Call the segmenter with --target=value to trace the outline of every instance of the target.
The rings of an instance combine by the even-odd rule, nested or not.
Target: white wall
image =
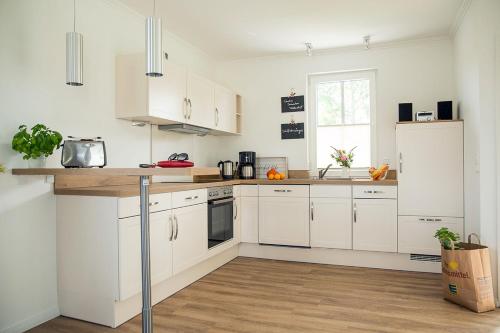
[[[497,208],[497,198],[499,192],[497,166],[498,160],[496,143],[500,138],[500,133],[497,129],[497,116],[500,111],[495,105],[495,89],[498,89],[499,78],[495,78],[496,58],[496,40],[500,35],[500,2],[496,0],[473,0],[455,36],[457,91],[460,112],[465,120],[465,187],[466,217],[469,222],[466,229],[466,233],[475,232],[481,236],[482,242],[491,248],[493,271],[497,271],[496,251],[497,247],[497,227],[498,223]]]
[[[218,66],[217,75],[219,81],[227,83],[243,96],[243,136],[229,143],[224,156],[233,156],[242,149],[255,150],[259,156],[289,156],[289,169],[309,169],[307,146],[307,140],[280,140],[280,124],[291,121],[289,115],[280,113],[280,97],[287,95],[292,87],[299,94],[306,94],[308,74],[314,73],[369,69],[376,69],[377,73],[376,85],[377,105],[377,159],[380,164],[386,158],[395,166],[395,125],[398,113],[398,102],[414,102],[414,111],[423,110],[435,110],[437,100],[454,100],[453,45],[447,37],[443,39],[424,40],[374,47],[370,50],[344,50],[325,52],[314,52],[313,57],[306,57],[304,53],[285,56],[268,57],[223,63]],[[294,115],[295,121],[306,121],[307,116],[305,112]]]
[[[114,62],[115,54],[144,51],[144,27],[143,18],[114,0],[93,0],[77,1],[77,31],[84,34],[84,87],[70,87],[65,84],[65,33],[72,29],[72,0],[1,0],[0,6],[0,162],[10,168],[28,166],[10,147],[11,138],[20,124],[31,126],[39,122],[44,123],[66,135],[90,137],[102,136],[107,144],[109,167],[133,167],[149,161],[149,127],[139,128],[132,127],[129,122],[116,120],[114,116]],[[56,285],[55,200],[51,187],[40,177],[15,177],[7,173],[0,176],[0,332],[13,332],[28,328],[58,314]],[[216,139],[154,132],[153,160],[166,159],[171,152],[189,152],[196,163],[205,164],[212,159],[209,148]],[[164,38],[164,46],[171,60],[189,66],[192,70],[209,77],[213,76],[214,62],[206,55],[168,33]],[[60,151],[48,159],[48,166],[59,166],[60,155]]]

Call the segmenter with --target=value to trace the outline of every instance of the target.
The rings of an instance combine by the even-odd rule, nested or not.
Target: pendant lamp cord
[[[76,0],[74,0],[74,18],[73,16],[74,20],[74,32],[76,32]]]
[[[153,0],[153,16],[155,16],[156,10],[156,2],[157,1]]]

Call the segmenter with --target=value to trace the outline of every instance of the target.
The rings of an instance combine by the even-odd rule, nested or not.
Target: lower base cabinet
[[[309,187],[297,185],[281,186],[265,185],[259,187],[259,243],[264,244],[295,246],[310,247],[309,219]]]
[[[150,213],[150,244],[151,278],[152,285],[163,281],[174,275],[179,273],[203,260],[208,250],[207,237],[207,203]],[[142,288],[141,269],[141,233],[139,216],[126,217],[118,220],[118,266],[119,300],[124,300],[141,292]]]
[[[118,252],[119,260],[118,266],[119,282],[119,300],[124,300],[141,292],[141,229],[139,216],[131,217],[120,219],[118,223],[118,244],[119,248]],[[150,213],[150,248],[151,270],[151,281],[152,285],[162,281],[172,276],[172,243],[170,239],[172,233],[171,214],[172,210]]]
[[[207,203],[174,209],[172,211],[173,221],[175,226],[174,230],[173,245],[173,274],[177,274],[203,260],[208,250],[207,208]]]
[[[397,232],[398,228],[397,221],[397,200],[393,199],[353,199],[353,249],[358,250],[392,252],[397,252]]]
[[[352,249],[352,229],[351,202],[351,198],[311,198],[310,243],[311,247],[318,247],[342,249]]]
[[[258,216],[259,206],[258,197],[248,197],[242,196],[240,199],[241,205],[240,203],[241,210],[240,208],[241,228],[241,242],[252,243],[258,243]]]

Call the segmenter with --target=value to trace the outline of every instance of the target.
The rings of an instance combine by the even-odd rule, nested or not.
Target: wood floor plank
[[[257,332],[288,333],[310,332],[321,333],[333,332],[352,333],[398,333],[407,332],[500,333],[500,311],[477,314],[442,299],[440,274],[395,271],[268,260],[239,257],[155,306],[153,310],[155,332],[210,333],[253,333]],[[138,316],[115,329],[63,317],[58,317],[31,330],[32,333],[88,333],[92,332],[135,333],[141,332],[141,318]]]

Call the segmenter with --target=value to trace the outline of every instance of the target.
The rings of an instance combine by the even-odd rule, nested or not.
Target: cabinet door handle
[[[370,194],[375,193],[371,190],[364,190],[364,193]]]
[[[420,218],[417,220],[421,221],[425,221],[425,219],[424,218]]]
[[[357,221],[357,206],[355,202],[353,205],[353,219],[356,224]]]
[[[288,189],[287,190],[283,189],[282,189],[275,189],[274,192],[285,193],[289,193],[293,191]]]
[[[189,196],[191,197],[186,197],[185,200],[191,200],[198,199],[198,196]]]
[[[375,190],[372,192],[375,194],[380,194],[385,193],[383,191]]]
[[[400,151],[399,158],[399,165],[400,167],[399,169],[400,175],[403,171],[403,156],[401,152]]]
[[[443,220],[441,219],[435,219],[436,222],[441,222]]]
[[[219,122],[219,111],[217,107],[215,109],[215,126],[218,126]]]
[[[435,220],[436,219],[429,218],[425,220],[428,222],[434,222]]]
[[[190,119],[192,114],[192,103],[190,99],[188,99],[189,108],[189,112],[187,116],[188,119]]]
[[[185,107],[183,111],[183,115],[185,119],[187,119],[188,111],[188,106],[189,104],[188,99],[186,96],[184,99]]]
[[[173,224],[173,220],[171,215],[169,218],[169,226],[170,232],[169,241],[172,241],[173,239],[174,232],[173,228],[174,228]]]
[[[157,201],[155,202],[149,203],[149,206],[155,206],[159,204],[159,202]]]
[[[177,240],[178,234],[178,221],[176,215],[174,215],[174,218],[173,216],[175,223],[175,231],[174,240]]]
[[[311,221],[314,221],[314,204],[315,203],[311,202],[311,209],[310,207],[311,213]]]
[[[235,203],[234,205],[235,209],[235,213],[234,220],[236,220],[238,216],[238,206],[236,202]]]

